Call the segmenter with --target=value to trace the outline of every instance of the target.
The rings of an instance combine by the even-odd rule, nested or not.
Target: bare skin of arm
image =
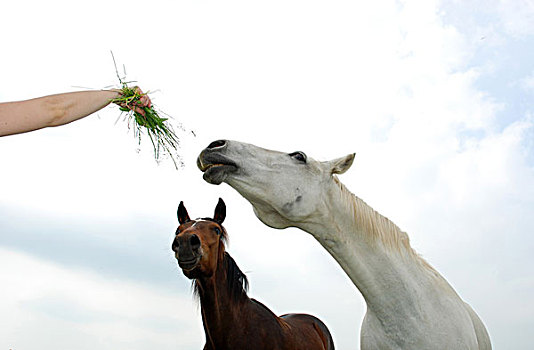
[[[120,96],[120,90],[102,90],[100,91],[86,91],[65,93],[41,97],[23,101],[0,103],[0,136],[3,136],[27,132],[47,127],[51,127],[63,125],[82,118],[91,114],[103,108],[109,104],[111,100]],[[146,106],[150,107],[151,103],[149,97],[144,95],[139,104],[134,106],[123,106],[144,113],[140,107]]]

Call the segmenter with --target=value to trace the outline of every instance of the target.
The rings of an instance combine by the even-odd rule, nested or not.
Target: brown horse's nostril
[[[207,148],[210,149],[212,149],[222,147],[226,145],[226,140],[218,140],[209,144]]]
[[[190,238],[190,244],[192,249],[197,249],[199,248],[201,244],[200,240],[197,235],[193,234]]]

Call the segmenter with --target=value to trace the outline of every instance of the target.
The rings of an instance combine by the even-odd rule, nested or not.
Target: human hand
[[[146,115],[145,108],[151,108],[152,104],[148,94],[143,92],[139,87],[135,86],[136,87],[131,88],[132,92],[131,96],[125,96],[122,90],[118,90],[120,97],[112,101],[124,109],[133,111],[140,114],[144,117]]]

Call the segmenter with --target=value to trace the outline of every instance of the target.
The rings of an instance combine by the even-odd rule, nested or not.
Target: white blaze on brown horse
[[[182,201],[178,209],[179,226],[172,247],[179,265],[185,276],[193,280],[195,292],[200,300],[202,317],[206,340],[205,350],[318,350],[334,350],[332,337],[323,322],[313,316],[305,314],[288,314],[278,317],[261,303],[247,296],[248,280],[230,255],[224,250],[228,234],[222,224],[226,215],[226,207],[221,198],[216,207],[213,218],[191,219]]]
[[[491,349],[489,336],[483,323],[470,306],[463,301],[446,280],[411,248],[408,235],[349,191],[338,179],[336,175],[344,173],[352,165],[354,154],[323,162],[317,161],[301,152],[286,153],[264,149],[253,145],[234,141],[220,140],[211,143],[198,157],[197,164],[207,182],[214,184],[227,183],[252,204],[256,216],[267,225],[276,228],[297,227],[311,234],[336,260],[362,294],[368,307],[361,328],[361,350],[416,349]]]

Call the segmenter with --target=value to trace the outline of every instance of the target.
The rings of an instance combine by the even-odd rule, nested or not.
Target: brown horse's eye
[[[214,230],[217,235],[220,235],[221,233],[221,231],[219,227],[215,227]]]

